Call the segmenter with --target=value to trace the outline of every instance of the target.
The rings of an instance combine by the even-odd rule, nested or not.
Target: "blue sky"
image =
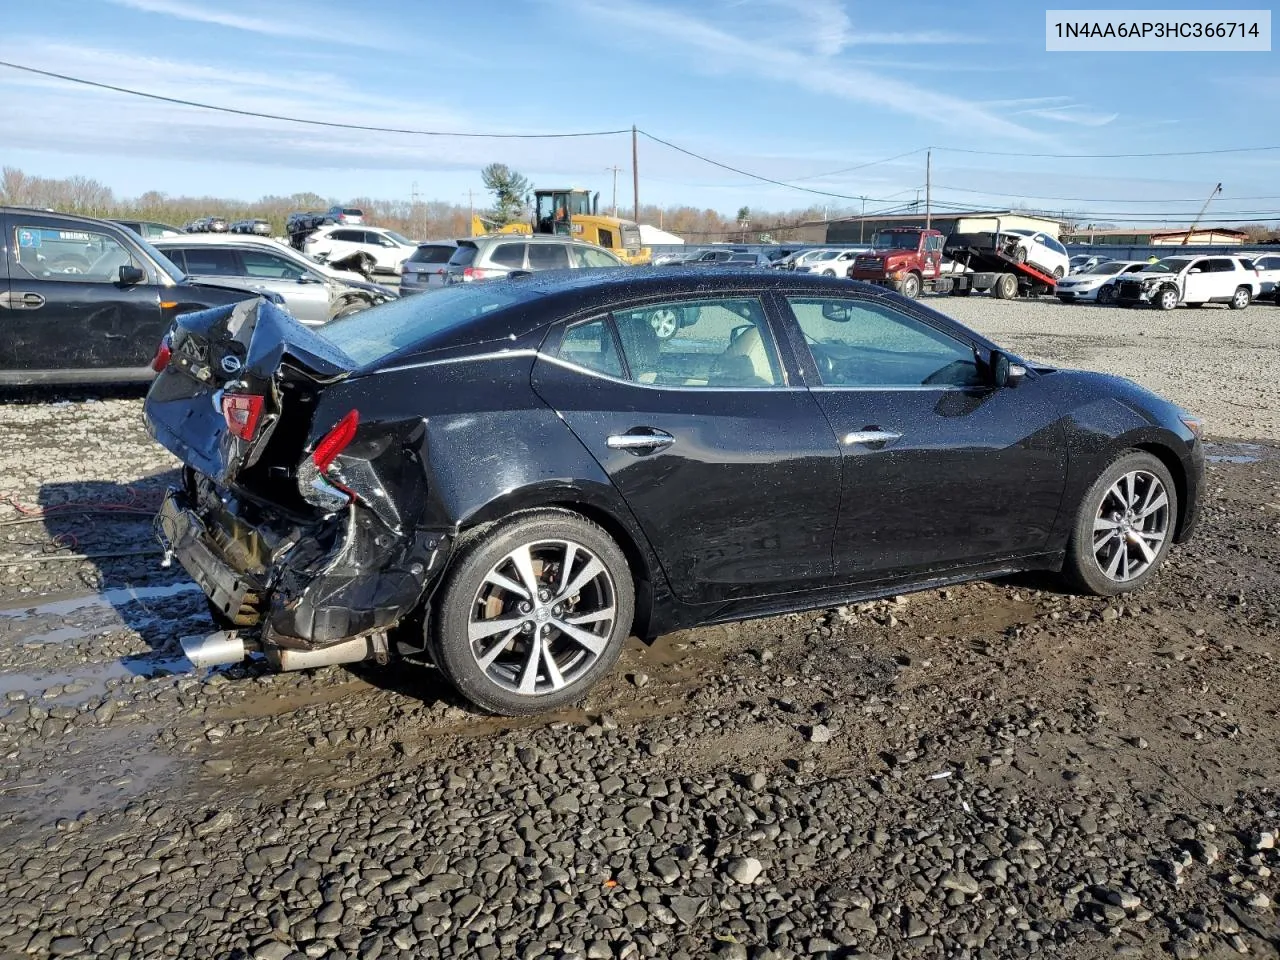
[[[936,199],[977,206],[1023,203],[1095,214],[1156,211],[1192,214],[1219,180],[1225,189],[1211,211],[1280,211],[1280,195],[1280,151],[1159,159],[1069,159],[1063,154],[1150,152],[1280,144],[1271,105],[1280,75],[1276,53],[1045,53],[1043,6],[1014,3],[866,3],[849,0],[500,0],[483,4],[398,0],[44,0],[7,6],[3,60],[158,93],[272,113],[374,125],[496,132],[570,131],[638,127],[730,165],[830,193],[870,197],[869,210],[913,200],[925,181],[923,151],[886,163],[873,162],[932,145]],[[465,203],[487,161],[503,160],[540,185],[571,183],[596,188],[608,204],[613,165],[619,165],[619,205],[630,205],[630,136],[544,141],[502,141],[338,132],[151,102],[0,69],[1,162],[46,176],[91,175],[128,196],[148,190],[245,198],[309,190],[334,198],[411,196]],[[736,210],[860,205],[749,180],[641,140],[641,201]],[[1000,157],[960,150],[1044,154],[1039,157]]]

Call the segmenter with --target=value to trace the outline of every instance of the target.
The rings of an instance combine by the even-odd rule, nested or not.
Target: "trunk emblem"
[[[220,366],[223,371],[228,374],[234,374],[239,372],[242,366],[241,360],[237,357],[233,355],[224,355],[220,361]]]

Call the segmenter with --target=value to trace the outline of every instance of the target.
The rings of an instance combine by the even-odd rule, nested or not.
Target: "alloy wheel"
[[[664,308],[651,312],[649,316],[649,322],[659,339],[666,340],[674,336],[679,327],[679,318],[674,309]]]
[[[468,628],[468,643],[475,662],[493,683],[524,697],[555,693],[576,681],[598,661],[609,643],[617,611],[616,586],[605,564],[586,547],[571,540],[545,540],[522,545],[508,554],[489,570],[473,601]]]
[[[1093,556],[1099,570],[1113,582],[1125,582],[1141,576],[1157,559],[1169,533],[1170,519],[1169,498],[1162,482],[1156,475],[1145,470],[1136,470],[1123,474],[1107,491],[1100,502],[1093,524]]]

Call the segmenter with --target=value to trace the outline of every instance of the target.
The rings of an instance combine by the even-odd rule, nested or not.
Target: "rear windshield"
[[[452,266],[466,267],[473,264],[478,252],[476,245],[471,243],[461,243],[457,248],[447,262]]]
[[[540,295],[534,290],[503,284],[483,283],[445,287],[427,296],[408,297],[376,308],[334,320],[320,328],[320,332],[349,356],[362,368],[435,335],[462,328],[474,320],[515,304],[529,301]]]
[[[346,216],[363,216],[363,210],[356,208],[343,208],[341,213]]]
[[[452,245],[424,245],[418,247],[413,254],[409,257],[407,262],[435,264],[448,263],[457,248]]]

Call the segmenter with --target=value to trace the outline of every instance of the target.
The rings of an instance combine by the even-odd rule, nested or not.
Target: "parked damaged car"
[[[1195,524],[1204,468],[1199,420],[1129,381],[1102,374],[1034,367],[932,309],[877,287],[775,271],[665,267],[618,271],[560,271],[446,288],[309,329],[266,302],[184,315],[173,327],[144,409],[149,430],[185,464],[182,485],[168,493],[157,523],[164,544],[205,591],[221,631],[183,643],[197,665],[237,661],[256,649],[282,669],[403,656],[430,658],[467,699],[493,712],[532,713],[577,701],[613,666],[628,635],[649,639],[680,628],[819,607],[1029,569],[1061,571],[1074,589],[1113,595],[1141,587]],[[650,316],[675,309],[692,321],[664,340]]]

